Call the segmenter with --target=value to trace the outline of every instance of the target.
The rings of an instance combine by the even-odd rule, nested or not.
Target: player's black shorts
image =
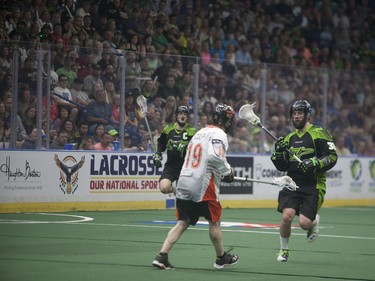
[[[163,179],[169,179],[172,183],[176,181],[179,177],[181,169],[181,167],[177,165],[169,165],[165,167],[160,178],[159,177],[159,181]]]
[[[215,201],[194,202],[190,200],[183,200],[176,198],[177,219],[179,220],[188,221],[191,225],[195,226],[199,219],[199,217],[204,217],[208,221],[216,222],[221,219],[222,208],[219,202]]]
[[[308,218],[312,221],[314,221],[317,213],[318,209],[319,198],[317,189],[314,194],[310,194],[302,192],[298,192],[286,190],[282,189],[279,193],[278,202],[278,206],[277,210],[281,213],[284,208],[290,208],[295,209],[297,215],[302,214]]]

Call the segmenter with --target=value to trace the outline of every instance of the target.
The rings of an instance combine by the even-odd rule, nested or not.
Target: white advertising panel
[[[152,165],[151,155],[145,153],[127,154],[92,152],[75,152],[25,151],[3,151],[0,160],[0,177],[1,181],[0,194],[0,202],[43,202],[66,201],[124,201],[156,199],[163,199],[164,197],[158,189],[158,181],[161,171]]]
[[[339,157],[337,164],[329,171],[327,173],[327,180],[326,199],[375,199],[375,158],[361,157],[363,158],[353,157]],[[253,177],[261,180],[272,181],[274,177],[279,177],[285,175],[284,173],[277,171],[270,160],[269,156],[256,156],[254,159],[254,172]],[[254,184],[254,198],[260,199],[270,199],[275,198],[275,191],[263,184]]]
[[[158,181],[163,168],[157,169],[152,163],[151,153],[125,153],[86,151],[18,151],[2,150],[0,157],[0,203],[87,202],[124,202],[170,201],[173,196],[161,194],[158,188]],[[327,173],[327,190],[326,199],[365,199],[375,200],[375,158],[340,157],[336,166]],[[227,158],[235,170],[236,176],[253,178],[260,180],[269,181],[286,174],[276,170],[268,156],[235,156],[231,155]],[[279,187],[260,183],[238,182],[228,184],[222,183],[221,200],[277,200]],[[170,202],[165,206],[174,207]]]

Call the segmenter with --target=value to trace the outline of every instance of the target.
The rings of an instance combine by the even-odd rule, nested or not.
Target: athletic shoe
[[[171,270],[175,268],[168,260],[168,255],[160,255],[160,254],[156,256],[152,263],[152,265],[159,268],[159,269],[170,270]]]
[[[317,213],[316,218],[316,225],[311,229],[307,231],[307,238],[308,242],[314,242],[318,236],[319,234],[319,227],[320,217]]]
[[[224,252],[224,255],[220,258],[218,257],[215,262],[214,265],[215,268],[220,269],[221,269],[227,266],[231,266],[237,264],[239,257],[238,255],[230,254],[229,251],[228,252]]]
[[[277,260],[279,262],[287,262],[290,255],[290,253],[289,249],[280,249],[280,252],[278,253]]]

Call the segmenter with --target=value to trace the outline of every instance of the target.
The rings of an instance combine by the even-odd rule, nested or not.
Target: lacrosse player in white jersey
[[[204,217],[209,223],[209,236],[214,247],[217,257],[214,264],[215,268],[219,269],[238,263],[239,257],[224,250],[220,223],[221,219],[222,208],[219,201],[219,187],[221,181],[228,182],[232,182],[234,178],[233,170],[227,161],[226,154],[228,147],[227,133],[233,126],[235,122],[235,113],[231,106],[220,104],[216,106],[212,116],[212,124],[199,130],[189,142],[187,152],[177,185],[176,192],[177,223],[169,232],[159,253],[153,261],[152,265],[161,269],[175,269],[168,259],[168,253],[181,236],[186,229],[191,225],[195,226],[200,217]]]

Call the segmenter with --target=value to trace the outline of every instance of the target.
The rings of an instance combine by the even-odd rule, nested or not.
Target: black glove
[[[230,174],[222,177],[221,181],[223,182],[230,183],[234,181],[234,171],[232,167],[231,170]]]
[[[158,168],[160,168],[162,165],[162,161],[163,159],[162,154],[163,153],[157,152],[153,154],[152,157],[154,165]]]
[[[288,147],[288,143],[285,141],[283,137],[281,137],[277,139],[277,142],[276,140],[274,147],[275,145],[275,151],[280,153],[285,151]]]
[[[301,161],[303,162],[299,163],[297,168],[301,171],[305,173],[311,171],[315,171],[316,168],[320,167],[319,159],[315,156],[315,157],[303,160]]]

